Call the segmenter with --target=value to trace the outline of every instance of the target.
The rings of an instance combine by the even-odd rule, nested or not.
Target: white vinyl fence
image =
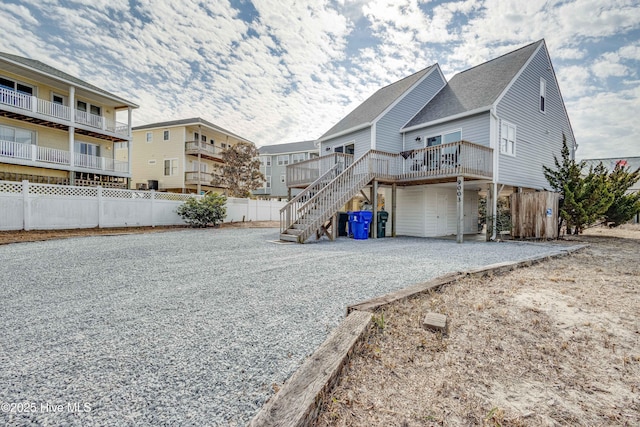
[[[185,223],[176,213],[176,209],[190,197],[202,197],[183,194],[91,187],[84,187],[31,183],[27,181],[18,182],[0,181],[0,230],[66,229],[77,228],[178,225]],[[279,220],[279,211],[286,202],[228,198],[226,222]]]

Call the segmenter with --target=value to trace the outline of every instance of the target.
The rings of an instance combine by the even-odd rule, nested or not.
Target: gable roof
[[[315,146],[315,141],[311,140],[307,141],[304,141],[288,143],[269,145],[263,146],[259,148],[259,154],[273,154],[290,153],[303,152],[314,151],[318,151],[318,147]]]
[[[133,108],[138,108],[139,106],[107,91],[82,80],[39,61],[3,52],[0,52],[0,60],[3,60],[14,65],[22,66],[42,74],[61,80],[65,82],[109,98],[122,103]]]
[[[540,40],[455,75],[435,97],[404,126],[403,130],[450,117],[490,108],[512,81],[533,54],[545,40]]]
[[[417,82],[434,68],[436,64],[426,68],[378,90],[319,138],[321,140],[349,130],[369,125],[392,104]]]
[[[194,118],[182,119],[177,120],[160,122],[132,127],[132,131],[145,130],[145,129],[162,128],[193,125],[204,125],[226,135],[236,138],[241,141],[253,143],[245,138],[244,138],[199,117]]]

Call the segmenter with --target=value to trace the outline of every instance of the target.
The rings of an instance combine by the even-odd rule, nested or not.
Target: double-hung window
[[[168,159],[164,160],[164,176],[173,176],[177,175],[177,159]]]
[[[280,155],[277,157],[278,165],[280,166],[289,164],[289,155]]]
[[[291,155],[291,161],[292,163],[296,163],[301,162],[305,160],[305,153],[295,153]]]
[[[170,136],[169,130],[164,130],[163,133],[163,141],[168,141]]]
[[[507,155],[514,156],[516,155],[516,126],[510,123],[503,120],[501,124],[500,147],[500,152]]]

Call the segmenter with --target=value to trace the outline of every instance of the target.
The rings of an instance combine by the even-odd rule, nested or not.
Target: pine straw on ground
[[[152,227],[127,227],[105,228],[68,229],[60,230],[32,230],[0,231],[0,245],[14,243],[39,241],[77,237],[102,235],[136,234],[147,233],[154,233],[189,228],[188,226],[160,226]],[[220,224],[220,228],[268,228],[279,227],[279,222],[275,221],[247,221],[243,222],[232,222]]]
[[[346,367],[339,384],[326,399],[316,426],[436,426],[485,425],[489,426],[606,425],[640,425],[640,234],[640,227],[630,226],[621,230],[594,230],[572,239],[589,243],[589,247],[575,254],[490,278],[467,278],[439,290],[387,306],[375,315],[373,325]],[[448,317],[448,333],[444,335],[423,329],[420,322],[428,312],[442,313]],[[610,233],[625,237],[609,237]]]

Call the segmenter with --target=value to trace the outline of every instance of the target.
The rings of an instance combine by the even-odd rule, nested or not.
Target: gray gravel
[[[557,251],[558,245],[515,243],[466,243],[461,245],[445,240],[405,238],[356,241],[344,238],[304,245],[271,243],[278,236],[275,229],[213,229],[119,236],[101,236],[0,246],[0,325],[2,332],[0,339],[0,424],[97,425],[246,425],[272,393],[272,383],[282,384],[322,342],[331,330],[344,318],[346,306],[453,271]]]

